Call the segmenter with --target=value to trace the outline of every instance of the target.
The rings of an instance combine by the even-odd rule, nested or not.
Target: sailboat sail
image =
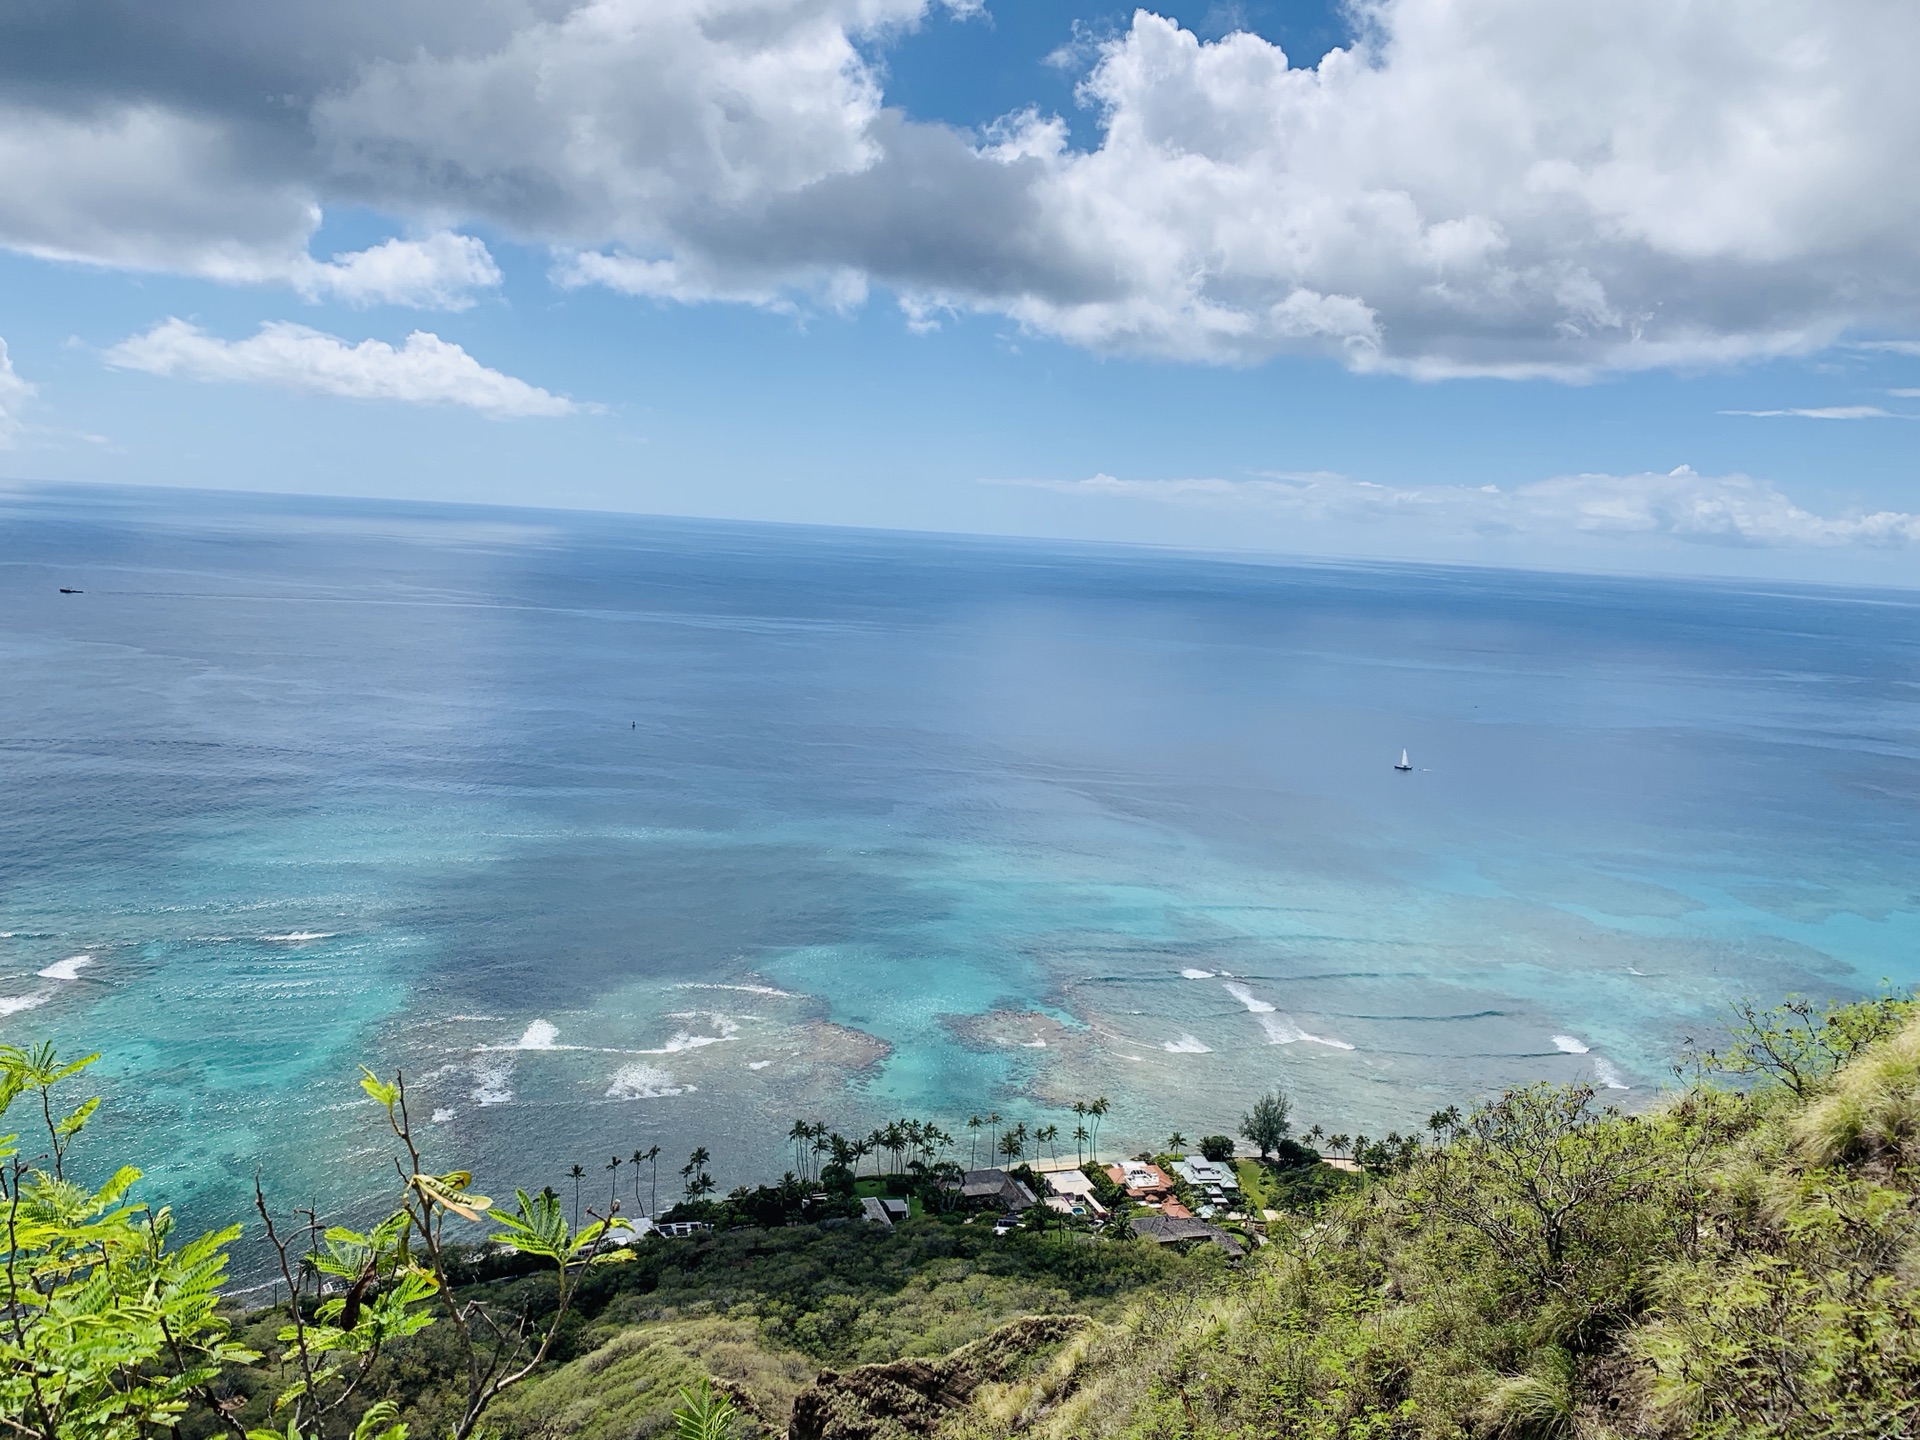
[[[1402,771],[1411,771],[1411,766],[1408,751],[1404,747],[1399,762],[1393,767],[1397,770]]]

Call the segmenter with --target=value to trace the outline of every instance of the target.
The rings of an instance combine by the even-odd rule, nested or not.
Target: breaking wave
[[[476,1083],[470,1097],[483,1107],[511,1102],[514,1093],[509,1085],[515,1065],[509,1053],[491,1052],[474,1063],[473,1072]]]
[[[605,1094],[609,1099],[628,1100],[663,1098],[682,1094],[695,1089],[690,1085],[676,1085],[672,1074],[653,1066],[642,1064],[632,1064],[619,1068]]]

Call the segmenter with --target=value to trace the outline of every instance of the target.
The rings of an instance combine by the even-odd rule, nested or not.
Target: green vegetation
[[[1260,1096],[1244,1122],[1263,1158],[1236,1162],[1248,1210],[1281,1212],[1245,1261],[1134,1240],[1122,1219],[1105,1240],[1061,1222],[1003,1237],[954,1209],[937,1154],[951,1139],[927,1124],[876,1133],[896,1169],[863,1175],[796,1121],[797,1177],[717,1199],[700,1151],[682,1168],[682,1214],[708,1218],[713,1231],[615,1249],[608,1225],[624,1178],[637,1199],[655,1183],[658,1150],[606,1163],[608,1191],[540,1192],[496,1207],[463,1171],[431,1168],[416,1148],[401,1086],[366,1076],[399,1162],[392,1213],[360,1231],[257,1205],[282,1281],[280,1303],[245,1317],[218,1308],[232,1229],[175,1246],[168,1215],[128,1199],[138,1174],[123,1169],[93,1188],[67,1173],[95,1101],[67,1109],[57,1097],[91,1062],[0,1047],[0,1101],[33,1116],[33,1141],[0,1141],[6,1297],[0,1321],[0,1432],[44,1439],[406,1440],[407,1435],[581,1440],[782,1435],[791,1421],[804,1440],[936,1434],[944,1440],[1204,1440],[1489,1437],[1872,1437],[1920,1433],[1920,1005],[1887,997],[1832,1009],[1743,1007],[1730,1044],[1686,1057],[1690,1083],[1639,1115],[1607,1108],[1589,1087],[1534,1086],[1430,1117],[1427,1137],[1328,1137],[1359,1169],[1330,1168],[1292,1137],[1284,1095]],[[970,1127],[977,1147],[1015,1159],[1058,1138],[992,1113]],[[914,1217],[895,1229],[848,1219],[861,1192],[909,1196]],[[1107,1107],[1077,1107],[1084,1147]],[[1126,1204],[1099,1166],[1085,1165],[1098,1191]]]
[[[1323,1203],[1317,1218],[1274,1228],[1274,1246],[1204,1296],[1150,1297],[1122,1325],[1101,1328],[1015,1383],[978,1397],[943,1433],[975,1440],[1019,1434],[1054,1440],[1145,1440],[1149,1437],[1631,1437],[1894,1436],[1920,1429],[1920,1019],[1911,1000],[1890,998],[1818,1013],[1797,1001],[1774,1012],[1747,1008],[1725,1053],[1692,1056],[1697,1082],[1641,1116],[1601,1107],[1585,1087],[1527,1087],[1464,1115],[1450,1109],[1432,1117],[1433,1141],[1412,1151],[1402,1145],[1365,1187]],[[1742,1091],[1710,1083],[1725,1071],[1756,1082]]]
[[[227,1322],[216,1313],[217,1290],[225,1277],[225,1247],[240,1234],[238,1225],[173,1249],[171,1214],[135,1204],[127,1196],[141,1172],[122,1166],[96,1188],[67,1177],[67,1153],[100,1102],[90,1099],[68,1112],[52,1092],[95,1062],[96,1055],[61,1063],[50,1046],[27,1050],[0,1046],[0,1117],[24,1096],[30,1096],[47,1143],[37,1165],[28,1161],[18,1134],[0,1136],[0,1210],[4,1215],[4,1270],[0,1272],[0,1417],[11,1432],[29,1436],[130,1440],[171,1424],[197,1390],[215,1381],[226,1367],[256,1358],[230,1338]]]
[[[1255,1146],[1261,1159],[1265,1160],[1287,1140],[1291,1131],[1290,1102],[1283,1092],[1277,1090],[1258,1098],[1249,1112],[1243,1117],[1239,1128],[1240,1134]]]

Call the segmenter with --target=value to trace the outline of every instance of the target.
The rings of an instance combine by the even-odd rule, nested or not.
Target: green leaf
[[[738,1411],[724,1394],[714,1390],[709,1379],[702,1378],[698,1386],[680,1390],[680,1404],[674,1410],[675,1433],[678,1440],[729,1440],[734,1434]]]
[[[395,1423],[399,1411],[396,1403],[390,1400],[381,1400],[371,1406],[356,1426],[353,1435],[353,1440],[405,1440],[409,1429],[405,1423]]]
[[[381,1104],[391,1112],[399,1102],[401,1093],[397,1085],[381,1080],[377,1074],[363,1065],[362,1072],[361,1088],[371,1097]]]

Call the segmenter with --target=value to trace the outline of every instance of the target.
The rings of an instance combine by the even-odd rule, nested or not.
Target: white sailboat
[[[1407,750],[1404,747],[1400,759],[1393,767],[1396,771],[1405,772],[1410,772],[1412,768]]]

